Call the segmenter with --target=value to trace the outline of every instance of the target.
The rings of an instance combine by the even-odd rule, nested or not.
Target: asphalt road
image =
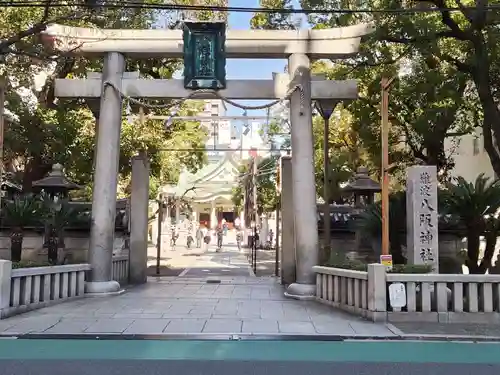
[[[39,361],[6,361],[0,361],[1,375],[98,375],[152,375],[171,374],[194,375],[284,375],[296,374],[305,375],[369,375],[477,375],[496,375],[500,373],[500,365],[474,364],[425,364],[403,363],[366,363],[332,362],[285,362],[281,361],[265,362],[235,361],[160,361],[156,360],[144,361],[119,360],[79,361]]]

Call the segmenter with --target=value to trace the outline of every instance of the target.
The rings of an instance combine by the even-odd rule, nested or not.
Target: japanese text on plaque
[[[424,264],[434,263],[435,257],[433,246],[433,241],[437,233],[437,224],[435,224],[434,216],[437,215],[436,209],[433,205],[432,193],[433,191],[433,183],[431,175],[427,172],[421,172],[419,175],[418,184],[419,188],[416,193],[419,204],[418,216],[419,214],[418,223],[419,243],[418,245],[420,258]]]

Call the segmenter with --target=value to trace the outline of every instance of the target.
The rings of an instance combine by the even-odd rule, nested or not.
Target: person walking
[[[222,247],[224,232],[223,226],[221,225],[217,228],[216,232],[217,240],[217,251],[220,251]]]
[[[200,248],[202,244],[203,236],[202,229],[199,224],[196,224],[196,236],[195,234],[196,240],[196,247],[199,248]]]
[[[209,233],[208,228],[205,226],[204,226],[201,231],[202,231],[203,245],[203,251],[206,251],[208,248],[208,244],[210,243],[211,237]]]
[[[241,250],[241,246],[243,239],[243,235],[242,231],[238,229],[237,231],[236,238],[238,250]]]

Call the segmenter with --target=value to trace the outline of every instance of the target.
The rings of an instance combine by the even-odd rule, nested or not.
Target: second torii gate
[[[358,52],[361,37],[373,31],[371,25],[363,24],[350,27],[316,30],[281,31],[273,30],[231,30],[227,32],[225,46],[227,58],[287,58],[289,75],[277,73],[272,80],[228,80],[225,89],[216,92],[222,97],[229,99],[284,99],[291,87],[301,87],[290,94],[290,108],[293,178],[293,205],[295,226],[296,282],[287,287],[287,295],[298,298],[312,298],[315,294],[315,276],[312,270],[318,259],[318,237],[313,154],[312,109],[311,101],[321,99],[350,100],[358,98],[356,81],[311,81],[310,64],[311,59],[335,59],[351,57]],[[97,146],[92,209],[92,220],[89,259],[92,269],[91,277],[86,287],[89,293],[107,293],[119,291],[120,285],[111,279],[112,245],[113,241],[121,123],[123,97],[158,99],[176,99],[186,97],[193,92],[185,89],[182,80],[160,80],[142,79],[135,73],[125,72],[125,55],[140,58],[158,57],[177,58],[183,55],[182,30],[101,30],[53,25],[45,33],[53,43],[53,48],[63,52],[99,57],[104,56],[104,67],[102,75],[93,73],[86,79],[57,79],[55,89],[57,97],[90,98],[100,98],[100,109],[98,123]],[[197,99],[214,98],[214,93],[203,92],[196,95]]]

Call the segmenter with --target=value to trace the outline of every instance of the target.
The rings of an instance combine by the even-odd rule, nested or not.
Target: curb
[[[392,324],[390,323],[385,323],[387,329],[388,329],[402,340],[411,340],[434,341],[472,341],[476,342],[487,341],[495,342],[500,341],[500,336],[469,335],[438,334],[418,333],[406,333]]]
[[[199,341],[309,341],[340,342],[344,341],[393,342],[407,341],[452,342],[471,342],[482,343],[491,342],[500,342],[500,337],[455,335],[409,334],[390,336],[356,335],[278,335],[212,334],[139,334],[61,334],[31,333],[18,335],[14,334],[0,334],[0,340],[10,339],[27,340],[32,339],[45,340],[49,339],[66,340],[172,340]]]

